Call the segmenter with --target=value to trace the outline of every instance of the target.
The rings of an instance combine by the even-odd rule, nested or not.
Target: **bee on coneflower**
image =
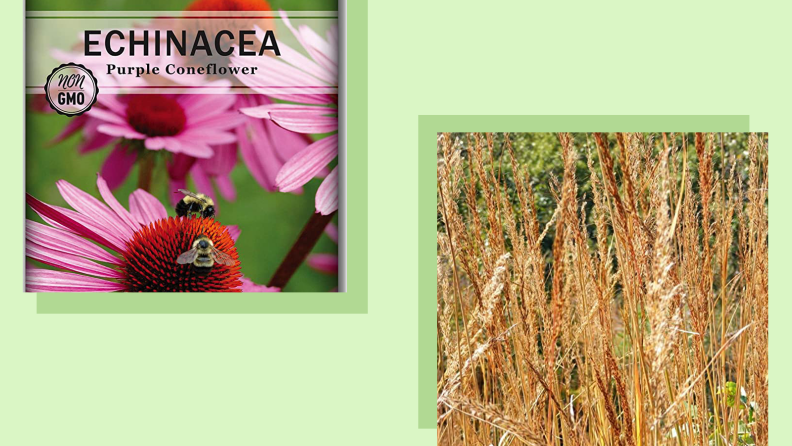
[[[204,275],[209,274],[216,263],[230,266],[235,264],[236,260],[215,248],[213,241],[205,235],[201,234],[193,241],[191,249],[181,254],[177,259],[177,264],[191,264],[195,270],[200,275]]]
[[[56,182],[60,193],[73,210],[66,209],[44,203],[27,194],[27,203],[47,224],[27,220],[27,233],[26,254],[28,258],[56,268],[52,269],[29,267],[26,273],[26,290],[30,292],[95,291],[164,292],[239,292],[252,282],[243,282],[235,243],[240,231],[234,226],[225,226],[213,219],[186,217],[168,217],[164,206],[148,192],[139,189],[131,194],[129,212],[115,199],[103,178],[99,177],[97,183],[99,191],[105,203],[63,180]],[[222,253],[222,262],[216,261],[208,271],[185,266],[176,261],[180,255],[194,248],[195,242],[205,239],[211,240],[212,249]]]
[[[194,193],[184,189],[179,189],[179,192],[185,195],[176,205],[175,209],[178,216],[183,217],[193,214],[205,218],[213,218],[215,214],[214,202],[211,198],[204,194],[198,193]]]

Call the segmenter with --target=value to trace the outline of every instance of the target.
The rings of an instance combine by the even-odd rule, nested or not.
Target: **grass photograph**
[[[511,445],[710,446],[768,445],[768,133],[661,133],[442,133],[437,135],[437,446]]]

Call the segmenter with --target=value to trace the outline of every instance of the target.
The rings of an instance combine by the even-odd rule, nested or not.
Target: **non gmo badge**
[[[63,115],[72,116],[80,115],[90,109],[96,101],[98,93],[98,87],[97,80],[89,69],[80,64],[68,63],[55,68],[47,78],[45,89],[46,98],[52,109]]]

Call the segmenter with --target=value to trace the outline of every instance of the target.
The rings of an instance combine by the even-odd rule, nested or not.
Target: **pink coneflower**
[[[147,150],[158,151],[163,149],[188,160],[188,170],[196,159],[206,159],[217,165],[218,157],[223,157],[222,149],[214,150],[217,146],[236,142],[236,134],[230,130],[244,122],[245,117],[231,109],[236,99],[234,95],[131,95],[119,97],[99,94],[98,102],[101,108],[96,107],[86,113],[91,121],[85,125],[85,132],[95,128],[97,133],[118,139],[102,168],[102,175],[106,178],[111,190],[121,185],[142,153]],[[184,187],[186,173],[170,166],[168,171],[174,184]],[[172,160],[169,164],[184,165],[184,161]],[[235,157],[232,163],[226,173],[230,172],[236,161]]]
[[[306,135],[284,129],[272,122],[246,116],[245,125],[236,128],[241,155],[252,175],[262,187],[269,191],[277,191],[276,177],[283,165],[296,154],[302,151],[312,143],[311,139]],[[272,104],[268,98],[262,95],[238,95],[237,108],[245,108]],[[301,186],[289,191],[296,193],[301,193]],[[326,174],[326,172],[319,172],[319,175]]]
[[[158,151],[163,149],[176,154],[180,153],[199,158],[209,158],[214,154],[211,145],[235,142],[237,136],[227,131],[242,123],[243,119],[239,114],[229,110],[235,101],[234,95],[130,95],[124,103],[111,96],[105,96],[101,102],[107,109],[95,108],[86,113],[105,122],[97,127],[98,132],[128,140],[141,140],[146,149]]]
[[[210,196],[217,202],[216,186],[220,196],[229,201],[235,201],[236,191],[230,177],[231,172],[238,162],[240,152],[244,163],[258,183],[268,191],[276,191],[275,179],[278,172],[288,159],[308,146],[311,141],[308,136],[284,129],[272,122],[237,114],[240,124],[224,133],[235,135],[237,141],[210,145],[214,155],[208,158],[199,158],[189,154],[177,153],[167,160],[167,171],[169,178],[169,190],[188,189],[187,182],[190,177],[195,183],[195,190]],[[144,149],[126,139],[100,132],[98,128],[109,123],[104,119],[100,119],[91,114],[85,114],[71,119],[64,129],[51,141],[53,145],[79,132],[82,137],[78,145],[79,153],[88,153],[102,148],[110,144],[114,144],[101,169],[101,174],[111,189],[116,189],[125,181]],[[272,103],[269,99],[260,95],[230,95],[226,96],[234,100],[231,110]],[[95,108],[102,109],[101,114],[112,114],[104,104],[122,105],[137,96],[117,96],[101,94]],[[181,199],[181,194],[171,194],[171,205]],[[323,169],[317,176],[326,176],[327,171]],[[46,111],[34,102],[32,107]],[[301,187],[291,191],[300,194]]]
[[[98,190],[105,203],[63,180],[56,182],[60,193],[73,210],[46,204],[27,194],[27,203],[44,220],[45,224],[28,220],[26,234],[26,254],[30,259],[58,268],[54,270],[29,267],[26,273],[26,289],[31,292],[84,291],[172,291],[235,292],[244,291],[235,243],[239,232],[236,227],[223,225],[214,219],[168,217],[164,206],[148,192],[138,189],[130,195],[130,210],[125,209],[112,194],[101,175],[97,181]],[[231,266],[216,264],[207,275],[201,274],[190,265],[177,264],[176,260],[180,254],[191,249],[194,238],[202,234],[208,236],[217,248],[237,261]]]
[[[177,154],[167,163],[167,169],[170,180],[169,190],[188,189],[187,184],[188,176],[194,181],[196,191],[209,195],[217,203],[216,188],[224,199],[232,202],[236,197],[236,190],[231,180],[230,175],[237,162],[240,153],[248,170],[261,187],[269,191],[276,191],[275,178],[279,170],[287,160],[310,144],[310,138],[306,135],[295,133],[284,129],[271,122],[242,115],[244,122],[233,130],[237,137],[237,142],[213,145],[214,155],[210,158],[199,159],[185,154]],[[265,96],[240,94],[236,96],[235,108],[239,108],[272,103]],[[172,194],[171,199],[173,204],[182,198],[180,194]],[[292,191],[299,194],[303,191],[300,187]]]
[[[165,68],[168,63],[179,67],[184,65],[186,58],[165,55],[161,56],[139,54],[132,57],[128,52],[118,57],[117,65],[130,66],[150,66],[160,68],[160,75],[136,76],[108,74],[103,59],[86,56],[79,51],[67,52],[52,48],[51,53],[54,58],[62,62],[72,62],[79,63],[91,69],[105,93],[100,93],[94,109],[101,110],[93,114],[85,114],[72,118],[64,129],[53,139],[52,143],[57,143],[81,130],[82,138],[77,150],[82,154],[97,150],[115,142],[114,148],[106,159],[102,169],[102,174],[111,189],[115,189],[123,183],[139,158],[139,152],[126,141],[116,141],[119,135],[115,132],[97,131],[98,126],[107,124],[110,118],[96,115],[114,109],[131,124],[133,128],[140,130],[140,124],[144,127],[142,133],[147,136],[166,135],[184,124],[185,111],[175,107],[168,107],[167,101],[160,100],[160,95],[130,96],[115,96],[121,89],[148,87],[177,84],[206,87],[212,86],[220,90],[226,89],[232,84],[226,79],[211,79],[205,75],[167,75]],[[48,104],[34,103],[37,111],[52,112]],[[163,107],[165,101],[163,113],[174,112],[163,121],[157,110]],[[143,117],[137,110],[141,109],[147,110],[147,105],[154,105]],[[152,120],[159,123],[153,127],[147,123]],[[206,152],[205,147],[201,145],[201,151]],[[173,151],[171,147],[165,147],[166,150]],[[103,40],[104,36],[100,35],[99,40]],[[82,42],[78,48],[84,48]],[[176,96],[167,96],[172,99]]]
[[[325,40],[308,26],[293,27],[286,14],[281,11],[281,18],[310,56],[305,56],[280,41],[281,58],[261,57],[251,61],[261,68],[255,76],[238,76],[239,80],[253,89],[277,99],[298,104],[267,104],[240,109],[247,115],[272,121],[284,129],[306,134],[329,133],[338,131],[337,89],[338,85],[338,29],[335,25],[327,32]],[[318,140],[295,155],[286,162],[276,176],[276,184],[280,191],[289,192],[301,187],[323,170],[338,155],[338,135],[334,134]],[[315,201],[316,211],[327,216],[338,209],[338,172],[336,167],[325,179],[317,192]],[[248,66],[251,62],[234,55],[231,60],[233,66]],[[284,93],[272,93],[268,87],[286,88]],[[264,39],[264,32],[257,27],[257,38]]]

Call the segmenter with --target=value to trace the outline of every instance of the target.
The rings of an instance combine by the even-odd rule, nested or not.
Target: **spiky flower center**
[[[136,232],[132,240],[128,242],[124,255],[125,265],[123,269],[127,276],[124,282],[128,292],[241,292],[241,273],[234,241],[229,234],[227,228],[213,219],[186,217],[170,217],[153,222]],[[193,242],[199,235],[204,235],[211,239],[215,248],[232,257],[237,262],[231,266],[215,263],[208,273],[190,264],[180,264],[176,262],[179,255],[192,249]]]
[[[150,137],[163,136],[173,136],[182,131],[186,123],[186,116],[182,107],[176,100],[162,95],[131,95],[126,109],[127,121],[137,131]]]

